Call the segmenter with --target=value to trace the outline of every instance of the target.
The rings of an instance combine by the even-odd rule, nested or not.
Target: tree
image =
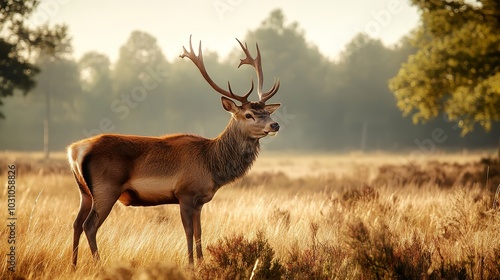
[[[425,121],[436,117],[441,113],[445,113],[448,119],[456,122],[464,135],[472,131],[475,125],[479,125],[487,131],[491,130],[492,122],[500,121],[500,2],[492,0],[471,1],[459,0],[444,1],[440,0],[413,0],[413,5],[417,6],[421,12],[422,24],[412,35],[413,42],[418,49],[417,53],[409,57],[408,61],[403,64],[398,74],[390,80],[389,84],[396,97],[398,107],[402,110],[404,115],[413,114],[413,122]]]
[[[113,68],[112,77],[114,84],[114,92],[116,95],[110,106],[111,111],[115,113],[117,118],[122,121],[127,119],[127,123],[121,122],[128,127],[126,133],[144,133],[156,135],[160,133],[164,133],[162,126],[165,120],[165,108],[168,100],[167,81],[169,66],[155,38],[151,35],[145,32],[137,31],[133,31],[126,43],[120,48],[120,52],[118,60]],[[128,118],[131,114],[134,118]]]
[[[282,124],[282,131],[290,129],[287,133],[291,147],[312,148],[317,148],[318,140],[322,141],[322,136],[329,132],[320,120],[326,120],[323,114],[330,110],[331,98],[331,93],[325,91],[326,75],[331,63],[321,54],[316,46],[307,41],[305,34],[297,22],[286,23],[286,18],[281,10],[276,9],[265,19],[257,29],[249,31],[244,41],[248,42],[250,46],[258,42],[263,60],[263,68],[265,79],[264,88],[269,89],[273,83],[273,77],[279,77],[281,81],[280,91],[272,100],[286,104],[275,115],[276,120]],[[230,57],[231,62],[238,61],[241,56],[239,45]],[[249,67],[245,67],[245,71],[253,74],[254,70]],[[248,76],[245,76],[245,84],[248,85]]]
[[[110,105],[114,96],[112,85],[113,85],[111,75],[111,64],[109,59],[106,55],[95,52],[89,52],[84,54],[78,63],[80,74],[80,81],[82,88],[82,95],[79,99],[79,112],[81,115],[81,122],[80,127],[88,126],[92,129],[98,127],[101,121],[104,117],[109,115],[110,109]],[[89,135],[82,135],[86,137]]]
[[[78,98],[79,102],[78,110],[80,117],[78,121],[79,133],[79,137],[88,137],[102,133],[110,133],[115,132],[116,127],[115,123],[112,119],[112,112],[111,107],[117,99],[113,89],[113,83],[111,67],[111,63],[109,59],[106,55],[92,51],[84,54],[78,63],[80,74],[80,82],[82,86],[82,95]]]
[[[222,109],[219,96],[204,79],[191,61],[179,58],[173,61],[169,72],[168,81],[168,103],[166,109],[166,118],[168,126],[168,132],[181,131],[215,137],[220,133],[227,121],[227,112]],[[250,85],[250,81],[247,74],[240,83],[236,77],[242,71],[235,68],[239,60],[235,59],[226,63],[221,63],[218,54],[207,49],[203,49],[203,58],[205,66],[211,78],[222,87],[226,87],[229,80],[233,89],[237,95],[244,91],[246,91]],[[197,51],[197,44],[193,38],[193,44]]]
[[[34,28],[28,26],[27,22],[29,17],[37,7],[40,1],[36,0],[0,0],[0,105],[2,105],[2,98],[13,95],[14,90],[18,89],[26,93],[34,87],[35,83],[35,75],[39,72],[39,68],[33,64],[33,56],[43,48],[46,50],[54,49],[60,41],[67,37],[67,30],[65,26],[57,25],[50,29],[48,25]],[[0,119],[5,117],[0,111]]]
[[[333,136],[336,143],[346,148],[377,149],[395,148],[413,138],[420,128],[416,127],[404,134],[400,133],[401,129],[407,128],[412,122],[403,118],[395,105],[394,98],[387,87],[387,80],[397,72],[399,66],[407,57],[407,52],[411,52],[410,46],[403,41],[399,46],[392,48],[384,46],[380,40],[371,38],[365,34],[358,34],[345,46],[345,50],[341,53],[337,68],[337,73],[330,78],[336,82],[333,88],[334,100],[329,118],[337,121],[336,131]]]
[[[47,51],[43,48],[37,60],[37,65],[42,71],[36,78],[37,85],[34,91],[44,98],[45,109],[44,118],[44,158],[48,159],[50,150],[49,142],[50,130],[52,119],[53,110],[52,105],[55,104],[60,105],[55,109],[59,109],[60,116],[65,111],[72,111],[72,105],[75,97],[81,91],[78,68],[76,63],[69,58],[71,51],[69,37],[60,42],[55,48],[51,48]]]
[[[96,52],[89,52],[84,54],[78,63],[79,67],[81,80],[82,88],[84,92],[91,96],[101,96],[112,95],[111,73],[110,69],[111,67],[111,63],[109,59],[106,55]]]

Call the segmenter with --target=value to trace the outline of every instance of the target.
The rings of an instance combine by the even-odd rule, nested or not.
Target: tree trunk
[[[46,90],[45,93],[45,108],[44,129],[44,141],[43,145],[44,155],[44,159],[49,159],[50,154],[49,145],[49,138],[50,118],[50,90]]]
[[[364,121],[363,123],[361,137],[361,144],[360,148],[362,152],[365,152],[367,148],[367,137],[368,137],[367,133],[368,125],[367,121]]]

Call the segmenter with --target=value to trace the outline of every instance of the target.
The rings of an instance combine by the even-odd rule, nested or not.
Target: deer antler
[[[248,64],[254,67],[256,71],[258,82],[258,92],[259,98],[261,103],[265,103],[269,99],[278,91],[280,84],[279,79],[275,79],[275,81],[272,87],[269,91],[265,92],[262,91],[263,85],[263,73],[260,52],[257,42],[256,44],[257,54],[255,58],[252,57],[248,49],[247,44],[243,45],[238,39],[236,39],[240,45],[247,57],[241,60],[238,68],[244,64]]]
[[[199,46],[198,55],[195,55],[192,44],[190,35],[190,51],[188,52],[184,46],[183,49],[183,54],[180,55],[181,58],[188,57],[197,67],[205,79],[212,88],[221,94],[229,98],[231,98],[241,102],[243,104],[249,103],[248,97],[255,87],[252,79],[251,83],[251,87],[249,91],[245,95],[241,96],[237,95],[233,93],[229,82],[228,80],[228,85],[229,91],[225,90],[217,85],[210,77],[207,72],[205,68],[202,55],[201,42],[200,40]]]

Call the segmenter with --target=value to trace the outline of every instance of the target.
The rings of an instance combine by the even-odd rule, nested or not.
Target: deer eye
[[[248,119],[254,119],[252,115],[248,113],[244,116]]]

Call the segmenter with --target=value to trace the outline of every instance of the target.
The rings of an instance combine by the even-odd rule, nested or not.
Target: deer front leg
[[[202,253],[201,236],[201,220],[200,220],[202,205],[194,206],[191,199],[190,202],[186,203],[180,202],[181,218],[185,232],[187,241],[189,261],[190,264],[194,264],[194,255],[193,236],[196,243],[196,252],[198,260],[201,260],[203,257]]]
[[[193,212],[193,220],[194,238],[196,246],[197,259],[200,261],[203,259],[202,248],[201,236],[202,232],[201,227],[201,215],[202,205],[201,205],[197,207],[196,207]]]
[[[187,241],[188,251],[189,260],[189,264],[194,264],[193,249],[193,217],[194,207],[188,203],[183,203],[181,200],[180,205],[180,211],[182,223],[184,228]]]

